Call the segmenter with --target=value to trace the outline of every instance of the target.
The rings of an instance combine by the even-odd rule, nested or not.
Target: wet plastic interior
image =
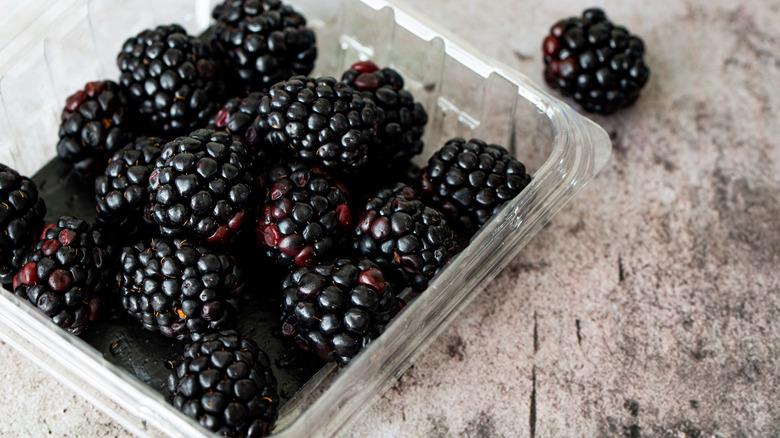
[[[339,76],[354,61],[366,59],[398,69],[406,79],[407,86],[429,112],[425,138],[426,150],[415,162],[422,165],[430,154],[452,136],[475,137],[507,146],[529,169],[535,179],[476,235],[469,246],[390,325],[387,332],[344,369],[326,365],[283,405],[275,433],[281,436],[327,436],[337,433],[360,411],[381,395],[489,281],[526,245],[562,206],[607,163],[611,144],[605,132],[515,71],[479,55],[461,41],[399,2],[382,0],[288,0],[305,14],[318,34],[319,54],[315,75]],[[117,0],[50,0],[25,4],[0,1],[7,8],[1,22],[6,31],[0,38],[0,161],[32,176],[54,157],[59,116],[65,98],[92,80],[118,77],[114,59],[124,39],[146,28],[177,21],[195,35],[207,28],[214,0],[136,0],[131,4]],[[0,337],[97,405],[138,436],[211,436],[170,406],[161,389],[145,385],[137,372],[118,365],[99,334],[85,340],[68,335],[11,295],[0,293]]]

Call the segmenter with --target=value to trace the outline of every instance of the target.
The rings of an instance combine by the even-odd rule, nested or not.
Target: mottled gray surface
[[[0,342],[0,378],[4,394],[0,399],[0,437],[71,437],[75,438],[88,437],[127,437],[131,435],[106,415],[48,374],[43,371],[5,343]]]
[[[612,19],[645,38],[652,77],[637,105],[611,117],[594,117],[613,137],[615,151],[606,169],[553,220],[384,397],[345,433],[349,436],[503,437],[530,436],[780,436],[780,320],[780,149],[776,144],[780,129],[776,114],[780,113],[780,5],[777,1],[753,0],[737,6],[727,1],[661,0],[654,2],[600,2]],[[466,0],[429,0],[414,3],[421,11],[471,41],[478,49],[542,82],[539,46],[550,25],[558,18],[576,14],[593,3],[580,1],[540,2],[505,0],[477,3]],[[0,411],[1,435],[126,436],[124,430],[3,345],[1,375],[5,392]]]

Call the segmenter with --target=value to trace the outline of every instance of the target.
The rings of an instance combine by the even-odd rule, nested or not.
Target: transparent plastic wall
[[[275,434],[294,437],[335,434],[390,386],[500,270],[504,268],[566,202],[605,165],[612,147],[605,132],[515,71],[480,55],[460,40],[400,2],[381,0],[288,0],[305,14],[318,36],[319,55],[315,75],[339,76],[353,62],[366,59],[398,69],[405,78],[407,86],[428,111],[429,119],[424,138],[426,147],[416,164],[424,164],[432,152],[453,136],[474,137],[505,145],[528,167],[534,178],[531,184],[487,223],[462,253],[390,324],[387,331],[347,367],[326,366],[282,407]],[[213,0],[64,0],[24,3],[0,0],[0,6],[13,13],[1,19],[7,30],[0,38],[0,145],[3,162],[30,175],[55,156],[59,115],[66,98],[92,80],[118,78],[114,59],[125,39],[146,28],[178,21],[192,34],[201,34],[209,24]],[[53,326],[48,320],[8,293],[0,293],[0,337],[105,411],[138,436],[211,436],[169,405],[168,399],[105,359],[85,342]]]

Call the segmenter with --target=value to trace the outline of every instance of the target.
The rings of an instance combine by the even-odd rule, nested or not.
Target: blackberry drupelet
[[[269,147],[265,143],[263,137],[258,134],[261,130],[260,126],[259,109],[260,102],[265,93],[253,92],[246,96],[232,98],[217,112],[212,123],[213,127],[219,130],[224,130],[236,138],[245,142],[253,154],[252,170],[253,174],[258,175],[272,165],[278,158],[280,148]]]
[[[387,278],[379,267],[367,259],[358,261],[342,258],[329,262],[319,262],[310,266],[294,268],[282,283],[282,333],[304,350],[317,354],[323,361],[335,361],[342,365],[346,364],[372,340],[379,336],[384,325],[400,311],[399,303]]]
[[[342,76],[342,81],[373,100],[377,107],[377,131],[373,141],[377,144],[372,147],[370,159],[379,168],[400,167],[407,164],[412,157],[421,153],[424,145],[421,139],[428,119],[426,111],[419,102],[415,102],[412,94],[404,88],[404,78],[395,70],[388,67],[381,69],[369,60],[353,64]]]
[[[59,129],[59,141],[57,145],[57,154],[62,161],[73,166],[76,171],[85,176],[92,176],[100,173],[111,155],[132,140],[134,131],[132,110],[129,97],[125,91],[113,81],[97,81],[87,83],[83,89],[68,97],[61,115],[61,123]]]
[[[285,266],[295,265],[300,266],[334,255],[344,243],[352,226],[352,217],[348,204],[348,193],[341,183],[319,168],[298,161],[276,166],[267,172],[262,179],[262,189],[259,199],[259,210],[255,226],[256,243],[267,258]]]
[[[182,239],[156,238],[123,248],[119,260],[119,281],[122,304],[129,314],[138,319],[145,329],[182,340],[197,340],[208,333],[228,328],[233,324],[236,311],[236,303],[243,285],[242,275],[231,255]]]
[[[13,281],[13,277],[22,266],[23,260],[28,251],[36,241],[44,226],[44,217],[46,213],[46,206],[44,200],[39,197],[36,184],[30,179],[21,175],[12,168],[0,163],[0,284],[10,290]]]
[[[353,91],[351,87],[331,77],[312,78],[301,76],[294,76],[288,80],[273,85],[260,102],[259,109],[260,118],[259,122],[260,134],[268,146],[277,148],[289,158],[303,160],[330,170],[356,173],[368,163],[369,148],[373,143],[376,125],[376,107],[374,102]]]
[[[372,260],[390,275],[394,286],[398,290],[408,285],[418,292],[425,291],[429,281],[459,250],[457,237],[448,224],[442,213],[424,205],[415,189],[402,183],[398,183],[391,188],[381,190],[366,204],[354,232],[354,250],[360,256]]]
[[[561,90],[564,95],[571,95],[586,111],[605,114],[609,114],[636,101],[641,90],[648,80],[650,72],[643,58],[645,47],[642,39],[608,20],[603,10],[596,8],[584,10],[582,17],[574,17],[557,22],[543,42],[543,51],[545,67],[544,77],[550,86]]]
[[[149,177],[149,185],[152,216],[165,236],[188,236],[214,243],[229,243],[241,229],[248,213],[252,208],[254,183],[251,175],[248,171],[250,160],[248,149],[244,143],[232,139],[228,133],[204,129],[200,129],[165,144],[152,172]]]
[[[169,139],[207,125],[210,117],[221,107],[225,86],[222,76],[222,62],[207,43],[187,34],[181,26],[173,24],[145,30],[137,35],[126,40],[116,61],[120,71],[119,84],[127,90],[141,118],[147,125],[148,131],[144,131],[143,135],[159,135]]]
[[[65,216],[59,219],[57,223],[48,225],[44,228],[41,237],[26,256],[23,265],[14,278],[14,292],[18,297],[27,300],[59,326],[76,335],[80,334],[91,320],[95,319],[101,303],[107,290],[107,285],[112,279],[111,249],[104,240],[102,234],[86,221],[73,217]]]
[[[172,396],[172,404],[186,415],[198,421],[200,425],[223,437],[262,437],[269,433],[278,416],[279,397],[277,393],[276,382],[268,356],[251,340],[232,330],[225,330],[204,336],[201,340],[188,344],[185,348],[181,359],[170,373],[168,383]]]
[[[151,216],[151,207],[148,188],[150,175],[155,162],[160,155],[163,140],[155,137],[143,137],[137,139],[114,154],[109,161],[102,175],[98,176],[95,181],[95,197],[97,212],[97,222],[105,230],[110,230],[111,234],[133,237],[144,231],[148,230],[154,222]]]
[[[507,202],[522,191],[531,180],[531,176],[527,174],[525,166],[500,145],[490,144],[478,139],[453,138],[429,158],[429,162],[420,175],[420,192],[427,203],[443,213],[461,238],[469,238],[475,234],[481,226]]]
[[[216,22],[210,37],[211,42],[227,59],[230,66],[242,91],[267,91],[271,85],[295,75],[308,75],[313,69],[317,54],[315,33],[308,27],[304,16],[290,6],[278,0],[226,0],[215,7],[212,14]]]

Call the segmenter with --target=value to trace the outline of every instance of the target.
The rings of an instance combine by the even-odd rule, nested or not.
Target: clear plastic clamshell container
[[[317,34],[319,51],[315,75],[338,76],[355,61],[368,59],[396,69],[406,78],[406,86],[426,108],[430,118],[424,135],[425,151],[415,160],[419,166],[448,139],[458,136],[506,145],[526,166],[534,177],[530,185],[495,215],[438,277],[396,317],[385,332],[346,367],[324,366],[281,407],[275,436],[329,436],[343,429],[356,414],[382,395],[481,290],[607,162],[612,146],[605,131],[512,69],[482,56],[460,39],[416,13],[411,7],[395,0],[287,0],[305,15]],[[0,145],[3,162],[30,176],[55,156],[60,111],[67,97],[91,80],[119,78],[114,59],[125,39],[143,29],[174,22],[180,23],[192,34],[201,34],[209,25],[215,0],[57,0],[21,2],[4,1],[0,40]],[[18,298],[0,292],[0,334],[2,338],[139,436],[201,437],[211,435],[171,406],[166,396],[110,361],[88,343],[59,329]]]

